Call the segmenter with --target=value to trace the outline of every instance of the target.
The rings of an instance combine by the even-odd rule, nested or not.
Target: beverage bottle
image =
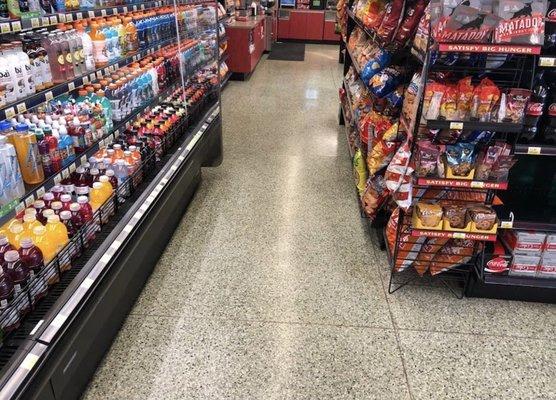
[[[42,220],[47,221],[50,216],[55,215],[54,210],[53,210],[49,208],[42,211]],[[43,224],[46,225],[46,222]]]
[[[62,211],[70,211],[70,206],[72,203],[72,196],[68,194],[63,194],[61,197],[60,201],[62,204]]]
[[[21,41],[15,41],[11,43],[13,44],[14,53],[18,60],[18,63],[21,67],[24,75],[23,81],[25,88],[25,96],[27,96],[35,93],[36,89],[33,75],[31,63],[29,57],[23,50],[23,45]]]
[[[114,170],[110,169],[107,169],[105,173],[109,180],[109,182],[114,190],[116,190],[118,187],[118,180],[116,176],[115,175]]]
[[[67,130],[65,126],[61,126],[59,130],[60,134],[60,139],[58,143],[59,150],[63,158],[63,165],[64,167],[72,163],[75,159],[75,152],[73,139],[68,135]]]
[[[24,236],[25,235],[24,228],[23,224],[19,223],[10,226],[8,236],[10,242],[15,249],[18,249],[20,246],[20,241]]]
[[[70,51],[72,52],[72,56],[74,71],[75,76],[79,76],[87,72],[85,65],[83,45],[81,38],[77,33],[75,29],[70,29],[72,30],[67,31],[67,36],[70,47]]]
[[[106,37],[100,28],[98,23],[94,22],[91,25],[90,37],[91,37],[93,48],[93,56],[95,63],[95,68],[100,68],[105,67],[108,63],[108,55],[106,47]]]
[[[78,229],[73,222],[72,215],[71,211],[67,210],[68,211],[63,211],[60,215],[61,222],[63,223],[66,228],[70,242],[68,251],[71,259],[78,257],[81,253],[79,241],[77,239]]]
[[[53,8],[50,0],[40,0],[39,3],[42,10],[42,14],[51,14],[55,12],[54,8]]]
[[[45,89],[53,86],[53,79],[47,51],[44,47],[43,38],[42,34],[33,36],[36,48],[36,56],[35,60],[37,65],[37,69],[40,69],[42,78],[43,88]]]
[[[56,39],[61,52],[64,58],[63,63],[65,74],[65,80],[71,80],[77,75],[75,69],[73,61],[72,49],[70,48],[70,44],[67,36],[65,32],[59,31],[56,35]]]
[[[128,181],[129,171],[124,159],[117,159],[114,168],[114,173],[118,181],[118,185],[119,189],[118,191],[119,197],[119,202],[124,202],[126,198],[130,196],[131,192],[130,188],[130,184]]]
[[[4,0],[0,1],[0,19],[5,20],[9,20],[10,18],[8,7],[7,0]]]
[[[38,59],[37,50],[36,46],[34,42],[31,38],[27,36],[22,36],[22,49],[24,53],[28,56],[30,64],[30,73],[34,80],[35,88],[36,91],[40,91],[46,88],[45,87],[43,82],[42,69],[42,65]]]
[[[55,244],[56,248],[56,253],[59,253],[67,244],[69,240],[67,229],[64,224],[60,220],[59,215],[52,215],[48,217],[47,223],[45,226],[47,230],[47,234],[49,239]]]
[[[101,104],[104,116],[106,122],[104,130],[108,133],[112,131],[113,127],[112,114],[112,105],[109,99],[105,97],[105,92],[99,88],[96,93],[96,95],[99,99],[100,104]]]
[[[94,184],[94,182],[97,182],[100,176],[100,173],[98,169],[96,168],[92,168],[89,170],[90,180],[90,184]]]
[[[51,188],[51,192],[53,193],[55,202],[56,201],[60,201],[61,199],[61,197],[64,193],[64,189],[62,185],[56,185]]]
[[[89,195],[89,204],[91,205],[93,212],[99,209],[105,202],[108,198],[106,196],[106,192],[104,188],[102,183],[98,182],[94,182]]]
[[[2,44],[0,47],[1,54],[0,59],[0,85],[5,88],[3,94],[2,98],[0,101],[3,105],[12,103],[16,101],[18,97],[18,87],[15,83],[14,85],[15,79],[13,68],[8,59],[9,52],[11,51],[11,44]]]
[[[114,153],[114,157],[116,160],[125,158],[124,157],[124,151],[122,150],[122,146],[119,144],[114,144],[113,147]]]
[[[93,55],[93,44],[90,36],[85,30],[83,24],[77,24],[76,26],[77,34],[80,36],[83,49],[83,55],[82,57],[84,61],[85,69],[89,71],[95,70],[95,61]]]
[[[541,71],[536,74],[534,81],[532,93],[526,109],[524,121],[524,126],[519,140],[524,143],[530,143],[537,135],[539,123],[544,112],[546,105],[548,94],[548,87],[544,79],[544,71]]]
[[[126,40],[125,38],[126,48],[126,54],[132,54],[138,51],[139,47],[138,41],[137,30],[135,25],[131,17],[124,17],[124,25]]]
[[[41,161],[42,169],[45,176],[49,176],[53,174],[54,170],[52,165],[52,161],[50,157],[49,144],[41,129],[37,128],[35,133],[36,133],[37,144],[40,157]]]
[[[61,201],[53,201],[51,205],[51,209],[54,213],[54,215],[59,215],[63,208],[63,205]]]
[[[58,150],[58,142],[57,138],[53,135],[51,127],[47,125],[43,128],[43,132],[48,145],[48,150],[50,158],[52,164],[52,168],[53,172],[57,172],[61,170],[62,166],[62,161],[60,157],[60,154]]]
[[[114,190],[109,177],[107,175],[103,175],[99,177],[99,181],[98,182],[102,184],[102,189],[106,197],[107,198],[108,198],[112,195],[113,191]]]
[[[38,247],[34,245],[31,237],[27,237],[21,240],[21,247],[19,250],[19,256],[22,263],[29,271],[31,283],[30,290],[34,303],[46,296],[48,287],[45,276],[41,275],[41,271],[44,267],[44,260],[42,252]]]
[[[3,53],[5,61],[10,69],[10,75],[12,78],[12,84],[14,92],[15,98],[17,100],[25,97],[29,94],[26,83],[27,76],[25,72],[25,66],[20,62],[19,58],[16,54],[14,47],[14,44],[10,43],[11,44],[2,44]]]
[[[26,266],[21,262],[18,251],[14,250],[10,250],[5,253],[4,258],[4,262],[2,265],[2,270],[8,275],[9,275],[13,284],[14,292],[14,305],[18,310],[19,314],[22,316],[28,313],[30,310],[31,305],[27,296],[21,293],[28,289],[27,288],[30,278],[30,273]]]
[[[41,210],[37,209],[37,211],[41,213],[46,209],[50,209],[53,202],[56,201],[54,194],[51,192],[47,192],[43,195],[42,199],[43,203],[44,203],[42,208]],[[47,222],[45,221],[44,220],[43,224]],[[40,201],[42,201],[41,200],[37,200]]]
[[[85,131],[80,122],[79,117],[75,116],[72,120],[68,127],[68,135],[72,138],[74,150],[76,154],[84,152],[88,147],[86,143],[85,136]]]
[[[44,210],[49,209],[49,207],[47,208],[44,200],[37,200],[33,202],[33,207],[36,211],[36,216],[37,220],[43,224],[47,223],[45,218],[43,221],[43,214],[42,214]],[[46,194],[42,197],[44,198],[48,194],[50,193],[44,193]]]
[[[2,120],[4,121],[0,121],[0,136],[6,137],[8,143],[12,144],[13,146],[13,136],[15,132],[10,122],[6,120]]]
[[[36,184],[42,182],[44,178],[37,142],[35,134],[29,131],[27,125],[23,124],[16,124],[16,133],[14,136],[14,144],[16,151],[24,182],[30,184]]]
[[[58,84],[66,81],[65,65],[65,59],[60,49],[54,33],[44,33],[41,40],[41,44],[46,53],[43,59],[43,63],[48,63],[48,69],[50,70],[51,80],[51,84]]]
[[[78,196],[77,201],[80,207],[79,211],[81,219],[84,225],[87,224],[85,231],[84,238],[86,243],[90,243],[95,237],[96,223],[92,221],[94,221],[94,215],[93,210],[90,204],[87,196]]]
[[[61,13],[67,12],[66,11],[66,4],[65,0],[53,0],[52,3],[51,3],[56,12]]]
[[[542,133],[542,142],[552,145],[556,144],[556,91],[553,87],[552,92],[551,100],[547,109],[546,125]]]
[[[25,193],[25,189],[21,173],[17,159],[17,154],[15,148],[12,144],[7,142],[7,138],[4,136],[0,136],[0,155],[1,175],[3,188],[10,201],[22,197]]]
[[[6,252],[11,250],[15,250],[15,247],[10,244],[9,241],[8,237],[5,235],[0,235],[0,263],[1,265],[4,261],[4,255]]]
[[[85,222],[83,219],[80,211],[81,207],[79,203],[75,202],[70,205],[70,209],[72,216],[72,223],[77,230],[81,229]]]
[[[45,226],[42,226],[33,228],[33,237],[32,239],[35,244],[41,251],[43,255],[44,261],[46,265],[56,256],[56,244],[51,240],[47,234],[47,230]],[[49,281],[49,285],[54,282]]]
[[[6,315],[2,319],[0,327],[5,334],[19,328],[20,319],[17,308],[12,305],[14,298],[14,286],[9,274],[0,268],[0,311],[2,315]]]
[[[35,214],[28,213],[23,215],[23,220],[24,236],[27,237],[32,237],[33,231],[34,228],[38,226],[43,226],[42,225],[37,219]]]

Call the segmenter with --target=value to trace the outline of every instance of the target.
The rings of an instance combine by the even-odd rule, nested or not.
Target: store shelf
[[[523,125],[519,124],[502,122],[493,122],[471,121],[457,121],[435,120],[427,120],[427,127],[430,129],[441,129],[464,130],[483,130],[497,132],[514,133],[518,133],[522,131]]]
[[[348,9],[347,12],[348,16],[363,30],[370,39],[381,47],[384,47],[386,44],[374,31],[366,27],[362,21],[355,15],[351,9]]]
[[[486,53],[509,54],[539,55],[541,51],[541,46],[525,45],[502,44],[480,43],[471,44],[459,43],[438,43],[438,52],[454,52],[477,53]]]
[[[507,275],[485,274],[484,277],[484,282],[488,284],[510,285],[515,286],[536,287],[541,288],[545,288],[556,289],[556,279],[523,276]]]
[[[61,23],[71,22],[88,18],[103,17],[124,14],[130,12],[142,10],[146,10],[174,4],[172,0],[159,0],[155,1],[150,1],[131,5],[107,7],[103,8],[96,8],[93,10],[83,10],[59,13],[48,14],[33,18],[28,18],[0,23],[0,34],[14,33],[31,29],[35,29],[54,25]]]
[[[75,89],[99,79],[133,62],[135,62],[155,52],[166,46],[176,42],[176,38],[171,38],[162,42],[123,58],[108,65],[61,84],[57,85],[24,98],[0,108],[0,120],[15,116],[61,95],[72,91]]]
[[[226,61],[229,57],[229,52],[223,52],[219,57],[219,62],[221,63]]]
[[[443,238],[460,239],[464,239],[480,241],[496,241],[497,235],[495,234],[487,234],[464,232],[455,232],[438,230],[429,230],[411,229],[411,236],[418,237]]]
[[[361,76],[361,68],[359,65],[357,60],[347,45],[346,46],[346,51],[350,58],[355,69],[359,76]]]
[[[228,72],[222,80],[221,83],[221,88],[224,88],[228,82],[232,74],[229,70]]]
[[[479,181],[458,179],[436,178],[417,178],[417,185],[422,186],[446,187],[461,188],[485,189],[504,190],[508,188],[508,182],[497,182]]]
[[[556,145],[532,144],[533,145],[516,144],[514,150],[514,154],[538,155],[549,156],[556,156]]]

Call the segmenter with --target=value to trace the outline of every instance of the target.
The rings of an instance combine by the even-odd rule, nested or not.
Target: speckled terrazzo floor
[[[359,219],[344,134],[337,124],[337,95],[341,77],[337,46],[308,45],[305,62],[262,61],[248,82],[231,82],[223,94],[225,157],[221,167],[203,170],[203,183],[121,331],[84,395],[85,400],[128,399],[503,399],[556,399],[556,308],[550,305],[475,299],[457,300],[445,290],[409,287],[392,295],[386,295],[387,272],[384,254],[374,248]]]

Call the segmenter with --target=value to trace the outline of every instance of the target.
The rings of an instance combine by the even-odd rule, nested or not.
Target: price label
[[[118,13],[118,12],[117,8],[113,8],[112,10],[112,14],[115,15],[119,14]]]
[[[85,85],[89,83],[89,78],[86,76],[84,76],[83,79],[83,84]]]
[[[40,27],[40,22],[38,18],[31,18],[31,27],[34,28]]]
[[[46,191],[44,187],[45,186],[42,186],[38,189],[37,189],[36,193],[38,198],[40,198],[44,195]]]
[[[539,62],[539,66],[544,67],[552,67],[556,66],[556,57],[540,57]]]
[[[452,130],[462,130],[464,125],[463,126],[463,122],[451,122],[449,128]]]
[[[16,214],[23,212],[26,207],[24,203],[22,202],[20,202],[17,206],[16,204],[15,210]]]
[[[83,164],[87,162],[87,157],[88,156],[85,155],[81,156],[80,161],[81,164]]]
[[[453,238],[458,239],[464,239],[466,238],[466,234],[461,232],[454,232],[452,236]]]
[[[90,19],[91,18],[95,17],[95,12],[93,11],[88,11],[88,15]]]
[[[41,20],[42,26],[46,26],[50,25],[50,21],[48,17],[42,17]]]
[[[56,185],[57,185],[61,182],[62,176],[61,178],[61,174],[57,174],[54,178],[53,180]]]
[[[69,167],[69,172],[72,173],[76,170],[76,166],[75,164],[71,164]]]
[[[96,77],[95,73],[91,73],[89,76],[90,81],[94,81],[96,78]]]
[[[513,227],[513,221],[501,221],[500,224],[500,228],[505,229],[512,229]]]
[[[21,26],[21,22],[19,21],[16,21],[12,22],[12,30],[13,32],[17,32],[21,31],[22,27]]]
[[[126,13],[128,12],[128,10],[127,6],[124,6],[123,8],[123,12]]]
[[[24,202],[25,207],[29,207],[34,203],[35,199],[34,195],[32,194],[26,198]]]
[[[74,82],[70,82],[69,84],[68,82],[68,90],[71,91],[75,89],[75,84]]]
[[[478,181],[471,181],[470,186],[472,188],[484,188],[485,184],[484,182]]]
[[[145,9],[145,5],[143,4],[140,5],[142,11],[143,10]]]
[[[101,16],[104,17],[108,14],[107,13],[105,9],[102,9],[101,12]]]
[[[103,72],[99,70],[99,71],[96,72],[96,75],[97,79],[101,79],[103,75],[102,73]]]
[[[17,112],[20,113],[25,113],[23,112],[27,111],[26,104],[24,103],[19,103],[18,105],[17,103],[16,109],[17,107]]]
[[[54,15],[49,17],[50,23],[52,25],[54,25],[58,23],[58,19],[56,15]]]
[[[115,138],[119,137],[120,133],[119,129],[117,129],[114,133],[114,138]]]
[[[110,69],[109,68],[105,68],[104,70],[104,74],[107,75],[110,73]]]
[[[72,22],[73,20],[73,14],[67,14],[66,17],[66,22]]]
[[[3,33],[9,33],[11,31],[10,24],[8,23],[1,23],[0,26],[0,32]]]
[[[66,22],[66,15],[64,14],[58,14],[58,20],[61,22]]]
[[[69,171],[68,169],[64,169],[61,173],[62,174],[62,178],[65,179],[69,178]]]
[[[528,146],[527,154],[532,155],[540,155],[541,153],[541,147],[534,146],[530,146],[529,148]]]
[[[76,15],[77,20],[79,20],[83,19],[83,14],[80,12],[79,11]]]
[[[12,107],[10,107],[5,110],[6,119],[7,118],[13,118],[16,114],[15,109]]]
[[[50,90],[49,92],[46,92],[45,94],[45,98],[48,102],[49,101],[53,99],[53,94]]]
[[[137,7],[135,4],[133,7],[133,11],[137,11]]]

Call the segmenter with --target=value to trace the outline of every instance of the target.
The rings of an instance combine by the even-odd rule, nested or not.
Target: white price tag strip
[[[26,207],[24,203],[22,202],[21,202],[15,207],[15,211],[17,215],[18,214],[23,211]]]
[[[532,155],[540,155],[541,153],[541,147],[531,146],[529,148],[528,146],[527,154]]]
[[[505,229],[512,229],[513,227],[513,221],[501,221],[500,224],[500,228]]]
[[[19,113],[23,113],[28,110],[25,103],[20,103],[16,106],[18,114]]]
[[[82,283],[80,286],[86,289],[89,289],[92,285],[94,282],[94,280],[90,278],[87,277]]]
[[[7,118],[13,118],[16,114],[15,109],[12,107],[10,107],[5,110],[6,119]]]
[[[1,23],[0,26],[0,32],[3,33],[9,33],[11,31],[10,24],[8,23]]]
[[[34,203],[35,199],[34,195],[30,195],[25,199],[24,204],[25,207],[29,207]]]
[[[45,98],[48,102],[49,101],[53,99],[53,94],[50,90],[49,92],[46,92],[45,94]]]
[[[42,186],[38,189],[37,189],[36,193],[38,198],[42,198],[42,197],[45,193],[46,192],[44,186]]]
[[[67,316],[60,314],[58,314],[53,320],[51,323],[51,325],[55,327],[60,328],[66,320],[67,318]]]
[[[27,355],[21,364],[21,368],[25,370],[30,371],[34,366],[38,360],[40,358],[36,355],[32,354],[27,354]]]
[[[12,30],[13,32],[17,32],[21,31],[22,27],[21,26],[21,22],[19,21],[16,21],[12,22]]]
[[[450,129],[453,130],[462,130],[464,125],[463,122],[451,122],[450,125]]]
[[[75,84],[74,82],[70,82],[69,84],[68,82],[68,90],[71,91],[75,89]]]

